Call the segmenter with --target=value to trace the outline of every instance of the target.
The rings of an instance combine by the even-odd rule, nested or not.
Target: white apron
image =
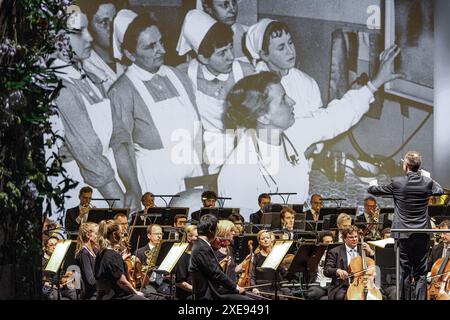
[[[208,174],[217,174],[224,163],[234,148],[234,144],[235,134],[231,132],[224,133],[223,117],[225,113],[225,101],[207,95],[198,90],[198,82],[197,84],[199,64],[195,58],[189,64],[188,71],[188,75],[191,80],[195,91],[197,104],[204,130],[203,139],[204,139],[206,159],[208,166]],[[238,61],[234,61],[232,67],[235,83],[244,77],[242,69]]]
[[[139,182],[143,192],[154,192],[168,194],[175,194],[186,189],[184,179],[190,177],[202,175],[200,163],[194,149],[194,138],[200,127],[198,118],[195,110],[182,83],[170,68],[162,65],[158,74],[167,76],[178,92],[179,96],[164,100],[156,103],[142,81],[132,68],[128,68],[125,74],[133,84],[147,107],[162,141],[163,148],[158,150],[149,150],[135,144],[137,172]]]

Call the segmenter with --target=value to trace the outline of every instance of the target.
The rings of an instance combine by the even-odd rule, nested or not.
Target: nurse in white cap
[[[216,21],[203,11],[194,9],[188,12],[185,18],[177,48],[179,55],[183,55],[192,50],[196,53],[196,58],[185,64],[177,67],[187,73],[193,85],[204,131],[204,140],[207,160],[203,159],[208,165],[208,173],[212,175],[217,174],[228,155],[234,149],[234,134],[225,132],[223,117],[225,111],[224,103],[227,93],[236,82],[245,76],[255,72],[250,64],[234,59],[232,43],[232,32],[229,26]]]
[[[233,32],[233,48],[234,54],[236,59],[249,62],[243,51],[243,41],[245,32],[247,32],[249,27],[240,23],[236,22],[237,17],[238,13],[238,1],[234,0],[197,0],[196,9],[203,10],[211,16],[218,21],[230,26]]]
[[[143,191],[155,190],[161,194],[175,194],[188,188],[186,182],[189,178],[203,175],[199,157],[201,150],[201,125],[191,84],[186,75],[177,69],[164,64],[166,54],[160,30],[156,21],[146,15],[141,15],[133,19],[123,36],[122,51],[129,64],[125,72],[110,89],[109,94],[112,103],[114,128],[111,143],[115,154],[118,170],[126,188],[127,205],[138,205]],[[196,142],[200,142],[198,150],[194,147]]]

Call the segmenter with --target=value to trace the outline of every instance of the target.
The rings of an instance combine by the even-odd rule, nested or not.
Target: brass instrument
[[[146,265],[142,266],[142,272],[146,273],[146,274],[156,266],[157,258],[160,250],[161,244],[161,243],[150,250],[145,251],[144,253],[146,257]]]

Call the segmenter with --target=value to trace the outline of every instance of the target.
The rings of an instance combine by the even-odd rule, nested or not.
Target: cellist
[[[350,283],[348,268],[352,259],[360,255],[357,249],[359,238],[359,229],[355,226],[351,226],[348,228],[343,229],[341,233],[344,243],[341,245],[330,250],[327,255],[324,271],[324,276],[332,278],[332,282],[329,291],[328,296],[329,300],[344,300]],[[362,250],[365,250],[367,256],[374,256],[374,252],[366,242],[362,246]]]
[[[441,241],[438,244],[434,245],[430,253],[430,255],[428,261],[428,272],[430,272],[434,263],[440,258],[444,258],[445,256],[446,249],[450,249],[450,233],[439,233]],[[450,229],[450,220],[446,219],[441,222],[438,226],[439,229]]]

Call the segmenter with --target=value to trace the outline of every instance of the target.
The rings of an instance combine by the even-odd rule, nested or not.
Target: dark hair
[[[257,121],[258,117],[268,112],[268,102],[267,104],[268,95],[267,88],[272,84],[278,84],[281,80],[279,76],[271,72],[261,72],[261,73],[248,76],[238,81],[230,90],[226,99],[226,112],[224,116],[224,124],[227,129],[237,129],[238,127],[251,128],[255,129],[257,125]]]
[[[283,31],[290,34],[290,32],[288,26],[283,22],[278,21],[274,21],[270,23],[269,24],[264,33],[262,45],[261,50],[266,53],[268,53],[269,46],[270,42],[270,39],[275,38],[281,37],[283,33]]]
[[[216,232],[218,220],[215,216],[210,214],[206,214],[201,217],[199,222],[197,226],[198,235],[207,236],[209,231],[210,232],[215,234]]]
[[[437,226],[441,228],[445,227],[450,228],[450,220],[448,219],[446,219],[442,221],[442,222]]]
[[[120,0],[75,0],[75,4],[79,6],[81,11],[86,14],[87,17],[90,25],[91,20],[93,17],[97,12],[100,6],[104,4],[111,4],[115,6],[116,10],[117,11],[118,11],[127,7],[128,5],[127,6],[128,1]]]
[[[154,194],[151,192],[147,192],[143,194],[141,198],[141,202],[143,202],[146,195],[150,195],[150,196],[154,197]]]
[[[79,192],[79,196],[80,196],[84,193],[93,193],[93,189],[91,187],[87,186],[83,187],[82,187]]]
[[[316,197],[320,197],[321,198],[323,197],[319,194],[312,194],[310,200],[311,204],[313,202],[313,198]]]
[[[421,165],[422,161],[422,159],[420,153],[416,151],[408,151],[405,156],[404,160],[405,160],[407,166],[411,171],[416,172],[418,171]]]
[[[320,232],[319,235],[319,242],[322,242],[324,238],[324,237],[329,236],[333,238],[334,241],[334,236],[333,232],[329,231],[323,231],[325,232]]]
[[[354,232],[359,232],[359,228],[356,226],[353,225],[347,228],[345,228],[341,231],[342,235],[342,239],[345,239],[346,238],[348,234],[350,234]]]
[[[284,220],[286,213],[288,213],[288,212],[294,215],[294,217],[296,213],[292,208],[285,206],[283,206],[283,208],[280,213],[280,219],[283,220]]]
[[[267,193],[263,193],[259,195],[258,198],[258,203],[261,203],[262,199],[265,198],[271,199],[270,195]]]
[[[381,232],[381,236],[384,237],[385,234],[390,233],[391,233],[391,228],[387,227],[388,228],[384,228]]]
[[[178,223],[176,222],[180,219],[183,218],[187,219],[187,216],[183,214],[178,214],[176,215],[175,215],[174,219],[174,223]]]
[[[156,26],[160,30],[157,20],[150,14],[140,14],[130,23],[124,35],[124,40],[122,44],[122,50],[127,50],[133,54],[136,50],[139,36],[143,31],[152,26]],[[122,62],[126,64],[130,65],[131,63],[124,53],[123,57],[126,58]]]
[[[213,191],[207,190],[209,191],[204,191],[201,195],[202,202],[203,201],[208,199],[212,199],[217,200],[217,194]]]
[[[244,223],[244,217],[237,213],[233,213],[228,216],[228,220],[233,221],[231,222],[235,223],[239,222]]]
[[[233,43],[233,32],[231,28],[227,25],[221,22],[217,22],[210,28],[202,40],[198,49],[198,54],[203,56],[209,59],[216,49],[222,48],[228,45]]]
[[[367,201],[372,200],[370,201],[375,201],[376,203],[376,199],[372,196],[368,196],[364,198],[364,205]]]

